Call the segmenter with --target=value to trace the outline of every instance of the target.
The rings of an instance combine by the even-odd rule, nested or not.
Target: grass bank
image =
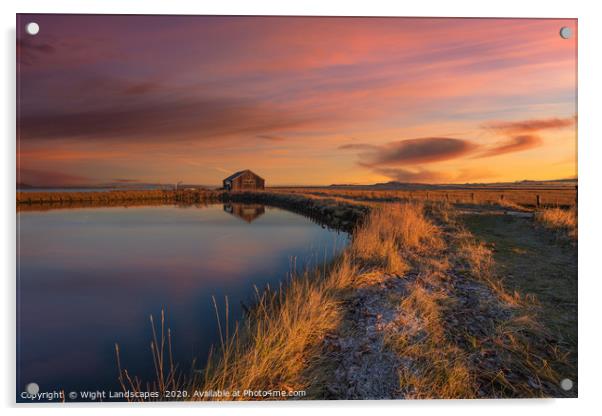
[[[217,355],[211,360],[202,380],[197,380],[190,386],[191,390],[231,390],[246,389],[268,391],[295,391],[302,390],[310,392],[310,397],[320,398],[320,385],[326,385],[329,376],[321,362],[324,358],[322,351],[325,339],[334,335],[345,319],[345,301],[365,277],[376,270],[385,270],[392,273],[402,273],[410,267],[398,254],[406,248],[422,246],[432,239],[432,226],[421,215],[418,208],[412,205],[400,205],[383,209],[374,209],[367,218],[355,231],[353,239],[347,250],[324,271],[316,271],[293,277],[284,288],[275,293],[265,293],[260,298],[257,306],[241,328],[229,339],[223,339]]]
[[[570,353],[577,340],[572,334],[576,292],[565,290],[567,273],[576,273],[576,260],[569,256],[557,279],[542,280],[548,271],[535,268],[528,280],[518,272],[524,269],[518,252],[501,257],[499,247],[487,243],[487,235],[465,226],[446,196],[442,201],[422,201],[399,194],[387,196],[362,193],[274,190],[258,192],[195,191],[139,191],[91,193],[22,193],[17,196],[17,209],[49,209],[79,206],[167,203],[198,204],[216,202],[262,203],[282,207],[307,216],[332,227],[353,231],[352,241],[345,251],[328,266],[291,276],[277,291],[256,291],[256,304],[231,333],[227,312],[215,307],[220,330],[220,341],[202,371],[179,373],[171,358],[171,332],[153,321],[152,350],[156,372],[155,389],[185,390],[188,396],[172,398],[198,400],[288,398],[288,392],[304,391],[307,399],[559,397],[576,395],[576,390],[565,392],[558,387],[561,377],[576,379],[576,359]],[[576,238],[577,223],[566,210],[551,208],[536,213],[538,223]],[[530,223],[530,233],[507,224],[505,216],[497,215],[501,227],[490,235],[498,236],[506,232],[515,233],[516,240],[528,242],[540,232],[528,218],[512,219]],[[150,390],[140,381],[118,365],[123,390]],[[229,397],[206,394],[198,396],[194,392],[238,391],[274,393],[264,398],[253,394]],[[562,293],[566,311],[557,305],[549,295]],[[555,257],[545,253],[533,252],[543,262]],[[514,202],[505,199],[497,205],[514,207]],[[569,313],[569,322],[561,321]]]
[[[558,335],[550,331],[550,322],[542,319],[540,302],[532,294],[509,288],[490,248],[480,242],[463,225],[451,207],[444,203],[426,204],[413,202],[362,207],[367,213],[355,229],[351,243],[341,256],[325,268],[292,276],[278,291],[257,292],[257,304],[231,334],[227,332],[227,312],[215,311],[220,323],[220,342],[203,370],[189,377],[177,378],[162,347],[165,343],[155,341],[155,367],[169,369],[158,371],[158,385],[175,384],[188,392],[187,400],[220,400],[287,399],[290,392],[305,391],[307,398],[321,399],[412,398],[482,398],[574,396],[577,391],[565,392],[559,388],[560,379],[568,375],[576,377],[564,346],[554,340]],[[215,396],[207,391],[273,392],[268,395]],[[124,376],[125,388],[134,389],[141,383]],[[317,210],[324,198],[315,196],[310,206]],[[332,200],[330,206],[339,207],[344,201]]]

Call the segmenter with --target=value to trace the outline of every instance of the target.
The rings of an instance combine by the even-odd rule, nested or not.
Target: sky
[[[178,183],[217,185],[230,173],[249,168],[266,179],[266,186],[291,185],[368,184],[380,182],[457,183],[576,178],[577,110],[577,22],[573,19],[484,19],[180,16],[55,15],[17,15],[17,182],[37,186],[80,186],[113,183]],[[25,32],[26,23],[37,21],[40,32],[33,37]],[[558,33],[564,25],[572,29],[573,37],[565,40]]]

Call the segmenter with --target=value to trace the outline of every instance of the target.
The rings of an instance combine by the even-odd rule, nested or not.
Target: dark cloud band
[[[210,99],[197,99],[161,100],[138,102],[115,107],[109,107],[79,111],[66,111],[54,113],[27,115],[22,115],[17,122],[20,140],[47,140],[75,138],[80,139],[127,142],[142,142],[147,143],[190,140],[208,140],[230,135],[243,134],[255,135],[276,130],[284,130],[309,125],[314,120],[271,106],[242,99],[208,98]]]
[[[361,154],[364,166],[389,166],[410,165],[437,162],[456,158],[467,154],[473,151],[477,146],[466,140],[452,138],[436,137],[429,137],[392,142],[382,146],[376,146],[352,144],[339,147],[346,149],[357,149],[366,150]]]

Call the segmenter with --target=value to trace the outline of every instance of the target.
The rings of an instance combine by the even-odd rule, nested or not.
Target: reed
[[[136,394],[142,392],[159,392],[159,396],[153,400],[162,400],[185,399],[185,397],[170,397],[164,393],[169,392],[185,391],[187,386],[190,381],[178,372],[178,368],[173,359],[171,329],[165,327],[165,313],[162,308],[159,323],[155,322],[153,315],[149,316],[150,324],[152,332],[152,338],[150,344],[151,355],[155,372],[155,379],[151,382],[144,382],[138,377],[130,375],[127,369],[122,368],[119,344],[115,343],[115,350],[119,384],[124,392],[131,392],[135,394],[126,397],[127,401],[134,402],[143,402],[148,400]]]

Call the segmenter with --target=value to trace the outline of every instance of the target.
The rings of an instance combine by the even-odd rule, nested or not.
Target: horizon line
[[[371,186],[391,184],[400,184],[422,186],[447,186],[470,185],[514,184],[525,182],[550,182],[573,181],[578,181],[578,176],[573,177],[552,179],[524,179],[513,181],[472,182],[437,183],[433,182],[405,182],[392,180],[385,182],[379,182],[363,184],[355,183],[308,184],[279,184],[268,186],[265,188],[307,187],[359,186]],[[176,183],[144,182],[128,182],[126,183],[113,183],[91,184],[36,185],[24,183],[16,183],[16,189],[39,188],[39,189],[76,188],[115,188],[120,187],[124,188],[140,186],[174,186]],[[216,188],[221,187],[221,184],[205,184],[180,182],[180,186],[190,186]]]

